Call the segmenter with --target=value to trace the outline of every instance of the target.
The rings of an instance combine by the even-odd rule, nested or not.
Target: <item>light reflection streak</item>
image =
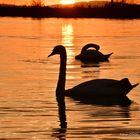
[[[62,37],[61,40],[61,44],[66,47],[67,51],[67,58],[68,56],[67,62],[68,66],[75,67],[74,65],[71,65],[72,62],[75,54],[73,50],[74,42],[74,34],[73,25],[69,23],[64,23],[66,24],[62,24],[62,35],[61,33]],[[67,78],[69,79],[73,79],[74,77],[75,76],[70,76],[68,73]]]
[[[62,26],[62,45],[67,46],[73,46],[74,33],[72,24],[65,24],[63,25]]]
[[[68,58],[73,58],[74,54],[75,55],[73,51],[74,42],[73,44],[74,40],[74,34],[73,25],[69,23],[65,24],[63,24],[62,27],[62,33],[61,44],[67,48],[67,51],[68,63],[70,63],[70,60],[73,60]]]

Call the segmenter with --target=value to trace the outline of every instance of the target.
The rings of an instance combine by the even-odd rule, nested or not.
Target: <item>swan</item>
[[[82,48],[82,49],[80,54],[76,56],[75,55],[75,59],[80,60],[84,62],[99,62],[108,61],[108,58],[114,53],[104,54],[106,55],[103,54],[99,51],[100,47],[99,45],[91,43],[90,43],[86,45]],[[93,49],[88,49],[90,48],[95,48]]]
[[[84,99],[84,98],[86,99],[93,100],[94,98],[107,99],[112,99],[110,100],[117,98],[126,97],[127,94],[135,87],[140,83],[138,83],[133,85],[129,82],[128,78],[124,78],[120,80],[108,79],[98,79],[87,81],[73,87],[73,88],[66,90],[65,91],[66,73],[66,68],[67,56],[65,47],[61,45],[56,45],[58,46],[55,46],[52,52],[48,57],[58,54],[60,55],[60,68],[58,81],[56,89],[56,93],[57,97],[60,97],[69,96],[73,98]]]

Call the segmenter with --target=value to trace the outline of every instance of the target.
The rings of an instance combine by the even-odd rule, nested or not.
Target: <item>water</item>
[[[116,140],[122,140],[140,139],[140,86],[138,86],[130,92],[128,98],[134,102],[129,106],[125,106],[115,105],[109,106],[93,104],[84,104],[67,97],[65,98],[66,106],[67,129],[60,129],[60,124],[58,112],[58,108],[55,95],[55,90],[58,78],[59,66],[59,56],[47,57],[51,52],[54,46],[60,44],[65,45],[68,53],[67,78],[66,88],[69,88],[84,81],[97,78],[106,78],[121,79],[125,77],[129,77],[130,81],[134,83],[140,82],[140,20],[120,20],[98,19],[61,19],[53,18],[45,19],[15,18],[5,17],[0,19],[0,101],[0,139],[9,140],[15,140],[19,139],[28,140],[45,140],[43,139],[52,140],[62,139],[71,140]],[[106,62],[98,64],[86,65],[74,59],[75,55],[79,54],[82,46],[90,42],[99,44],[101,47],[101,51],[105,54],[112,52],[114,53],[111,57],[109,62]]]

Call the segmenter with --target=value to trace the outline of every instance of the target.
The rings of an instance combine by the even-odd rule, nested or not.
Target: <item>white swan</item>
[[[75,55],[75,59],[80,60],[84,62],[97,62],[108,61],[108,58],[114,53],[106,54],[105,55],[99,51],[100,47],[99,45],[91,43],[90,43],[86,45],[82,48],[82,49],[80,54],[76,56]],[[90,48],[95,48],[93,49],[88,49]]]
[[[94,99],[95,98],[108,98],[112,99],[120,97],[126,97],[126,96],[130,90],[131,90],[139,84],[131,85],[131,84],[127,78],[121,79],[123,80],[105,79],[97,79],[85,82],[78,85],[70,89],[66,90],[65,90],[66,72],[66,66],[67,56],[65,47],[61,45],[56,45],[58,46],[55,46],[52,52],[48,57],[53,56],[51,55],[59,54],[60,56],[60,68],[59,77],[57,85],[56,92],[57,96],[70,96],[76,98]]]

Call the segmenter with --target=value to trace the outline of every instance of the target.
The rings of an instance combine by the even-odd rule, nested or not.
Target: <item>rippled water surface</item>
[[[59,68],[59,56],[47,57],[51,52],[55,45],[62,44],[66,47],[68,55],[67,74],[66,88],[69,88],[84,81],[92,79],[105,78],[122,79],[120,78],[128,77],[132,83],[136,83],[140,82],[140,20],[120,20],[98,19],[58,19],[54,18],[44,19],[18,18],[0,18],[0,140],[15,140],[19,139],[28,140],[52,140],[62,139],[71,140],[124,140],[135,140],[140,139],[140,86],[138,86],[129,93],[128,98],[132,100],[132,104],[128,106],[93,104],[85,104],[67,97],[65,98],[66,106],[67,129],[60,129],[60,119],[58,113],[58,108],[55,95],[55,91],[58,78]],[[109,62],[87,65],[75,60],[74,56],[79,53],[83,45],[91,42],[99,44],[101,47],[101,51],[105,54],[113,52]]]

